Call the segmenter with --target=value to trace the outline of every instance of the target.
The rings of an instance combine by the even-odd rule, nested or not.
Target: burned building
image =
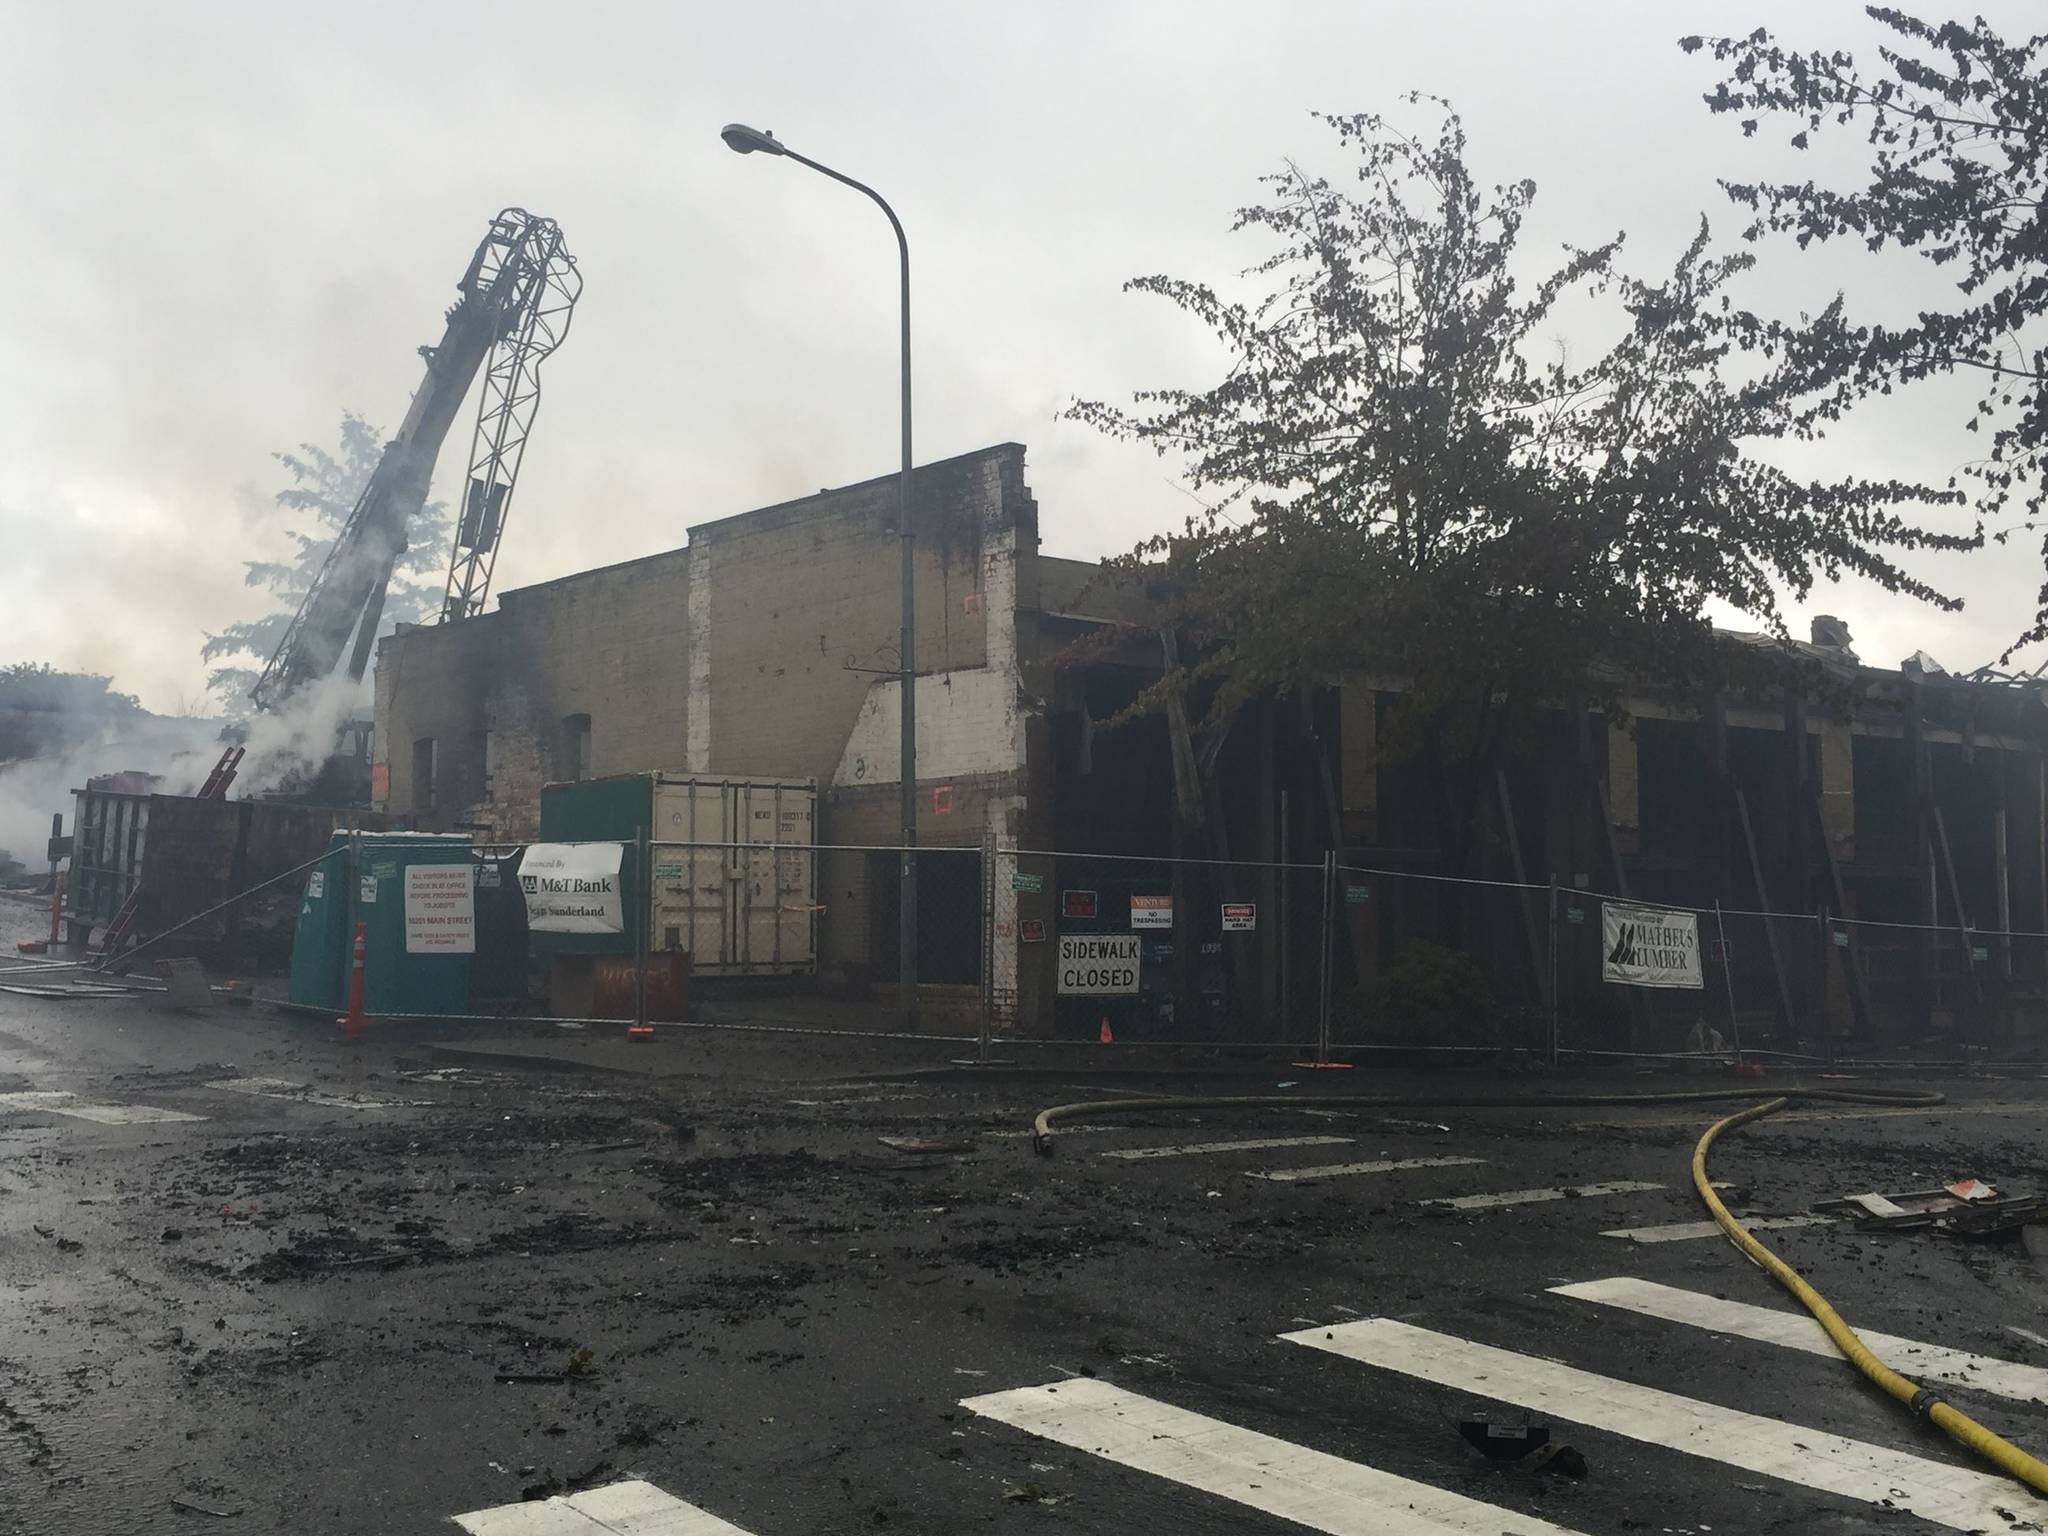
[[[692,527],[686,548],[502,594],[495,611],[454,624],[400,630],[377,655],[374,804],[407,812],[425,829],[466,829],[503,842],[536,836],[543,784],[655,769],[692,775],[814,780],[819,790],[819,838],[832,844],[887,845],[899,841],[898,484],[894,475]],[[919,841],[943,849],[1043,838],[1031,788],[1043,749],[1036,617],[1042,580],[1035,504],[1024,478],[1024,448],[1010,443],[920,468],[915,477]],[[828,982],[852,987],[892,973],[896,923],[892,860],[848,855],[821,867],[820,967]],[[935,922],[966,913],[953,945],[926,944],[925,977],[972,992],[982,981],[980,861],[936,855],[920,862],[920,900]],[[1014,995],[1015,951],[993,960],[998,987]]]
[[[918,785],[920,959],[935,1017],[982,1004],[1023,1032],[1094,1032],[1098,1015],[1145,1036],[1304,1038],[1337,1015],[1336,1043],[1387,1035],[1387,978],[1416,943],[1454,950],[1486,977],[1489,1009],[1566,1020],[1578,1044],[1672,1046],[1707,1021],[1790,1042],[1908,1040],[1933,1031],[1988,1037],[2033,1027],[2048,980],[2048,919],[2043,772],[2048,716],[2038,685],[1864,666],[1833,627],[1800,646],[1730,636],[1788,661],[1779,682],[1706,701],[1632,700],[1627,724],[1553,714],[1489,777],[1464,833],[1447,830],[1438,786],[1419,757],[1381,750],[1401,694],[1399,679],[1351,677],[1293,698],[1257,700],[1200,754],[1206,832],[1195,847],[1174,814],[1175,745],[1163,717],[1118,718],[1165,664],[1141,600],[1090,564],[1043,555],[1022,445],[1002,444],[915,471]],[[633,773],[816,783],[816,859],[817,985],[883,998],[895,973],[899,762],[897,480],[888,476],[691,527],[686,547],[504,593],[492,612],[387,638],[377,654],[373,804],[420,826],[513,843],[537,836],[544,784]],[[1732,914],[1713,933],[1714,998],[1629,999],[1603,985],[1584,906],[1603,895]],[[1172,926],[1146,942],[1143,996],[1071,1008],[1055,978],[1054,940],[1069,931],[1139,927],[1138,902]],[[984,867],[982,847],[1032,851]],[[1476,883],[1456,902],[1444,897],[1447,876]],[[1199,880],[1174,859],[1213,861]]]

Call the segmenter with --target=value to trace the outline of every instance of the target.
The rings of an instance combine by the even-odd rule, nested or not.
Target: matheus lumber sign
[[[618,843],[536,844],[529,847],[521,861],[519,877],[525,895],[529,930],[560,933],[616,933],[624,931],[619,876],[623,845]]]
[[[1603,953],[1603,980],[1640,986],[1702,988],[1703,979],[1696,913],[1602,903]]]

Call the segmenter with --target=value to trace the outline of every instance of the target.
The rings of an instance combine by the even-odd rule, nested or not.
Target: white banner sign
[[[1059,936],[1057,992],[1062,995],[1129,995],[1138,993],[1141,937],[1134,934],[1063,934]]]
[[[472,865],[466,864],[408,865],[405,871],[404,896],[404,920],[406,953],[474,954],[475,950],[475,922]]]
[[[539,844],[529,846],[521,862],[519,876],[525,897],[529,930],[559,933],[616,933],[624,931],[619,875],[624,845],[617,843]]]
[[[1695,913],[1627,906],[1602,902],[1603,980],[1641,986],[1688,988],[1703,988],[1702,960]]]

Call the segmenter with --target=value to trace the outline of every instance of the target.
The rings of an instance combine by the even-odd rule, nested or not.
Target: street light
[[[914,672],[914,545],[911,513],[912,427],[909,252],[903,228],[892,207],[873,188],[789,149],[771,134],[734,122],[723,127],[720,137],[736,154],[762,153],[789,158],[869,197],[887,217],[899,247],[901,283],[901,470],[899,480],[900,615],[900,771],[899,983],[906,1020],[915,1024],[917,975],[916,816],[917,796]]]

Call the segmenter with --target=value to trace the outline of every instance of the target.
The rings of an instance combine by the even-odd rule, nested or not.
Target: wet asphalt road
[[[179,1017],[146,1000],[60,1003],[0,996],[0,1533],[433,1531],[468,1511],[639,1476],[757,1536],[826,1532],[1290,1532],[1304,1527],[1100,1455],[1031,1438],[960,1400],[1081,1377],[1578,1532],[1936,1530],[1944,1526],[1787,1478],[1550,1415],[1591,1466],[1583,1480],[1490,1466],[1455,1429],[1486,1391],[1296,1346],[1279,1335],[1378,1316],[1717,1405],[1957,1466],[1964,1460],[1828,1359],[1559,1297],[1549,1287],[1626,1276],[1775,1308],[1784,1298],[1721,1240],[1640,1243],[1602,1233],[1699,1219],[1685,1173],[1701,1110],[1277,1110],[1125,1116],[1069,1135],[1045,1161],[1020,1132],[1039,1105],[1130,1090],[1090,1080],[843,1082],[863,1052],[768,1036],[680,1035],[648,1048],[638,1075],[516,1067],[446,1039],[337,1041],[325,1027],[260,1008]],[[2048,1191],[2047,1083],[2016,1077],[1951,1084],[1953,1113],[1813,1109],[1740,1133],[1715,1164],[1762,1211],[1790,1214],[1848,1190],[1920,1188],[1964,1174]],[[2019,1243],[1863,1235],[1838,1224],[1768,1234],[1857,1324],[2048,1367],[2048,1286]],[[2048,1447],[2048,1407],[1976,1394],[1965,1405],[2032,1448]],[[1424,1207],[1430,1198],[1621,1183],[1657,1186],[1491,1208]],[[2038,1529],[2048,1508],[2016,1488],[1986,1529]],[[876,1139],[900,1134],[962,1140],[963,1153],[906,1154]],[[1417,1165],[1291,1181],[1260,1176],[1358,1162]],[[1109,1154],[1247,1140],[1292,1144],[1131,1158]],[[1302,1076],[1283,1071],[1245,1079],[1251,1092]],[[1639,1077],[1610,1087],[1697,1086]]]

